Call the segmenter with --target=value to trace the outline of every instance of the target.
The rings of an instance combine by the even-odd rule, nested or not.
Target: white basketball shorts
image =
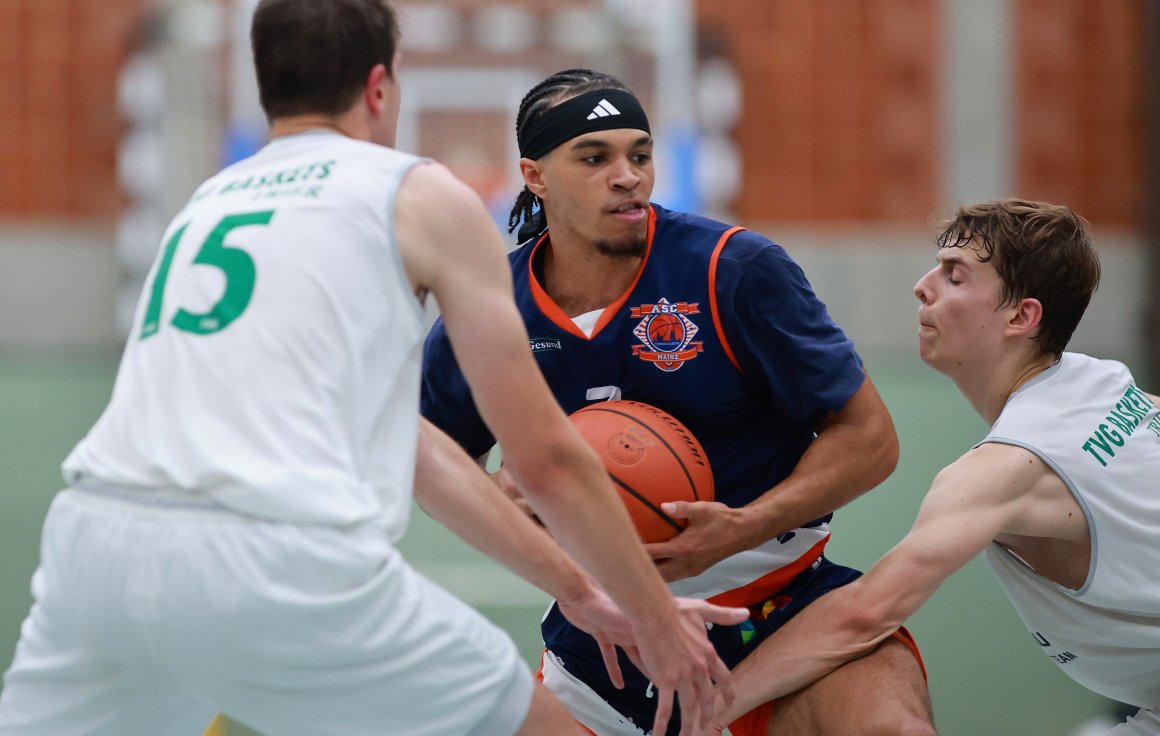
[[[646,729],[651,729],[652,723],[645,724],[642,728],[617,711],[586,684],[568,672],[551,651],[544,651],[540,673],[544,684],[561,702],[576,720],[598,736],[646,736]]]
[[[412,570],[374,523],[352,528],[292,525],[245,518],[180,493],[105,490],[65,490],[54,500],[43,531],[41,563],[33,579],[34,605],[22,628],[15,657],[0,694],[0,733],[4,736],[188,736],[201,733],[219,710],[263,733],[281,736],[512,736],[526,718],[532,696],[532,677],[509,637],[475,611]]]

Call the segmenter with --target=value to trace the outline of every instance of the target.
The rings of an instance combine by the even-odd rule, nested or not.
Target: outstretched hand
[[[694,734],[709,727],[718,698],[728,706],[733,700],[731,674],[708,641],[705,630],[706,622],[724,625],[737,625],[748,617],[747,609],[719,607],[704,601],[678,600],[676,626],[653,626],[636,629],[636,635],[638,667],[649,677],[657,691],[657,707],[652,733],[664,734],[672,714],[674,696],[679,697],[682,723],[681,736]]]
[[[655,561],[663,578],[669,582],[698,575],[721,560],[748,548],[745,536],[747,528],[744,522],[744,511],[718,502],[695,502],[675,501],[662,504],[662,510],[673,518],[686,519],[689,526],[669,541],[644,545],[646,550]]]
[[[572,624],[589,634],[597,641],[612,684],[619,690],[625,686],[615,649],[617,645],[622,646],[632,659],[636,653],[632,624],[619,608],[594,582],[585,596],[571,602],[557,601],[560,611]]]
[[[557,601],[558,606],[565,617],[574,625],[592,636],[597,641],[612,684],[619,689],[625,686],[616,651],[618,645],[638,668],[647,674],[647,669],[642,660],[631,622],[605,592],[593,583],[585,596],[569,602]],[[731,626],[740,623],[748,618],[749,612],[743,608],[733,608],[718,606],[699,599],[675,598],[678,610],[685,617],[692,616],[702,625],[711,624]]]

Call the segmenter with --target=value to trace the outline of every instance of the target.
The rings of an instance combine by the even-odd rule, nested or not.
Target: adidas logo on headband
[[[637,98],[625,90],[602,88],[579,94],[552,107],[539,116],[526,121],[517,131],[517,140],[521,157],[537,160],[558,146],[578,136],[597,131],[624,129],[638,130],[650,135],[648,119]]]
[[[589,121],[601,117],[620,115],[620,111],[605,99],[602,99],[587,117]]]

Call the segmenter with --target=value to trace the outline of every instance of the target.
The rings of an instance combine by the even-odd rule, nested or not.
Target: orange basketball
[[[631,401],[610,401],[587,406],[573,413],[570,418],[587,442],[597,452],[628,510],[643,542],[660,542],[672,538],[685,527],[685,520],[671,518],[660,509],[661,504],[668,501],[712,501],[714,497],[713,478],[704,449],[685,426],[668,413],[647,404]]]

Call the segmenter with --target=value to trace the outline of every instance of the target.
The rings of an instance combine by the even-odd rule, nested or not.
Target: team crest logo
[[[631,317],[642,319],[632,332],[644,345],[632,345],[633,356],[654,364],[659,369],[666,372],[674,372],[702,351],[702,342],[692,342],[700,328],[687,316],[699,314],[698,303],[679,302],[674,304],[662,297],[656,304],[647,304],[631,308]]]

